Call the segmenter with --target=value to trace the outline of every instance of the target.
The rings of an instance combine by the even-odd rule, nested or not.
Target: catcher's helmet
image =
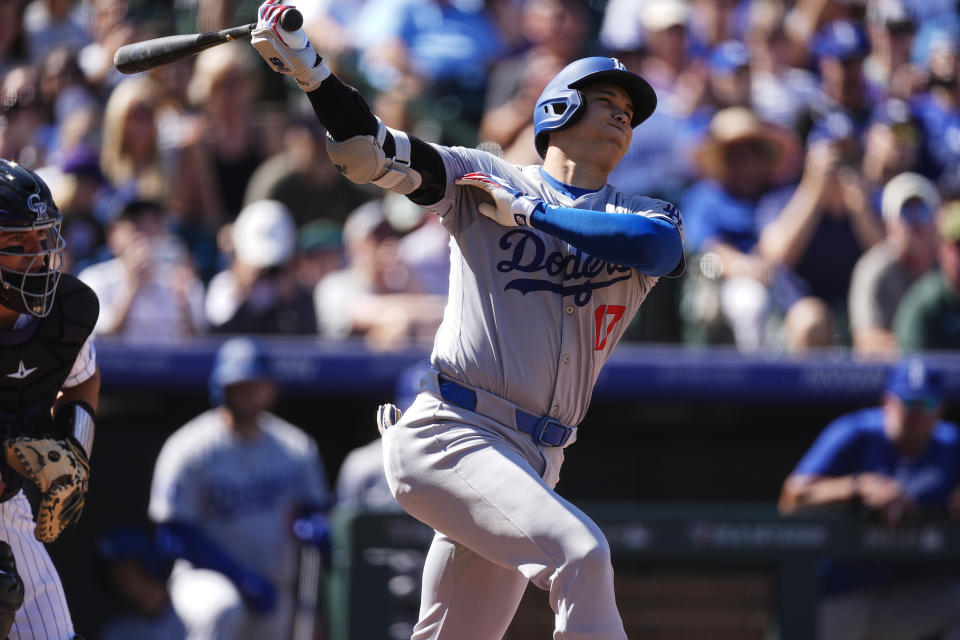
[[[631,72],[617,59],[597,56],[580,59],[569,64],[552,79],[538,98],[534,112],[535,145],[540,156],[545,157],[549,133],[571,126],[582,116],[585,106],[581,90],[584,86],[597,82],[609,82],[620,86],[627,92],[633,102],[634,112],[630,127],[636,127],[653,113],[657,103],[656,93],[643,78]]]
[[[29,252],[25,246],[13,243],[0,247],[0,256],[30,257],[31,261],[22,271],[0,266],[0,304],[17,311],[43,317],[50,313],[61,274],[64,243],[60,230],[62,217],[53,200],[49,188],[36,173],[8,160],[0,159],[0,235],[19,232],[44,231],[39,250]]]
[[[272,378],[270,364],[267,355],[258,343],[250,338],[239,337],[227,340],[220,347],[216,355],[212,371],[208,382],[211,404],[215,406],[223,405],[225,397],[225,390],[228,386],[242,382],[258,380],[268,380]]]

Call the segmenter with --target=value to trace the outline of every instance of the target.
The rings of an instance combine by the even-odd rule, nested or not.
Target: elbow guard
[[[378,119],[376,137],[369,135],[357,135],[337,143],[328,133],[326,145],[328,155],[341,174],[357,184],[372,183],[400,194],[407,195],[417,190],[422,182],[422,175],[411,166],[411,142],[407,134],[387,127]],[[396,154],[391,158],[386,157],[384,146],[388,132],[392,135]]]
[[[54,421],[57,428],[57,435],[61,438],[73,438],[81,444],[88,458],[91,456],[95,429],[95,413],[91,406],[81,401],[74,401],[60,408],[55,417]]]

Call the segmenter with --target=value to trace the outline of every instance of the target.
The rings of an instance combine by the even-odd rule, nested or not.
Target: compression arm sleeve
[[[365,100],[356,89],[344,83],[332,73],[313,91],[306,93],[319,120],[334,140],[342,141],[358,135],[377,136],[378,121]],[[446,183],[446,176],[442,159],[438,151],[427,143],[413,136],[409,136],[411,147],[410,166],[422,175],[422,182],[419,188],[406,196],[412,201],[423,206],[434,204],[442,199]],[[384,153],[388,158],[396,154],[396,148],[392,134],[388,132],[383,144]]]
[[[665,219],[648,217],[643,215],[601,212],[543,204],[538,205],[531,217],[531,226],[560,238],[590,255],[624,266],[630,266],[647,275],[660,276],[669,274],[679,263],[683,254],[681,235],[675,226]]]
[[[196,567],[216,571],[224,575],[238,586],[250,572],[221,549],[196,526],[179,522],[165,522],[157,525],[157,540],[160,550],[170,556],[186,559]]]

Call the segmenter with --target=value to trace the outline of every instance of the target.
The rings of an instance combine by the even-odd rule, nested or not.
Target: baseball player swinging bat
[[[245,25],[211,32],[162,37],[125,45],[118,49],[114,57],[114,64],[119,71],[126,74],[141,72],[197,54],[206,49],[228,42],[251,37],[251,33],[256,27],[256,22]],[[279,26],[289,32],[297,31],[302,26],[303,20],[302,14],[295,9],[288,9],[279,17]]]

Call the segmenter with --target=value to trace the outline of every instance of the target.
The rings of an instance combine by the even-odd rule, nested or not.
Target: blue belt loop
[[[536,444],[543,446],[560,447],[566,444],[573,432],[572,428],[549,416],[536,416],[516,408],[515,413],[516,428],[520,431],[529,434]],[[440,375],[438,379],[440,395],[445,401],[475,412],[478,403],[477,393],[471,389]]]

